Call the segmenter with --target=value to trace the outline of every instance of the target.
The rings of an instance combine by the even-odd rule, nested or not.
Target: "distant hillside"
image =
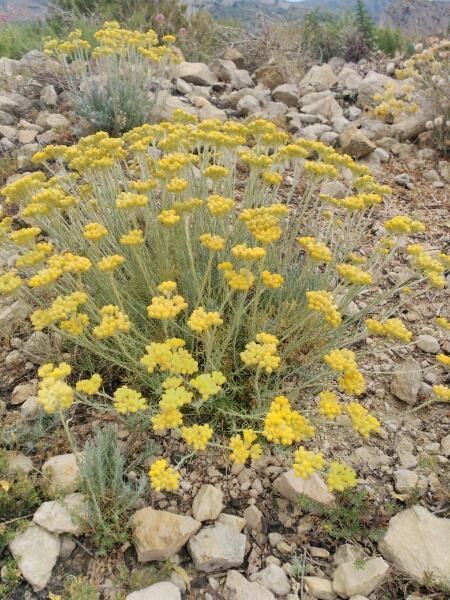
[[[369,12],[378,24],[395,28],[399,28],[415,36],[427,36],[433,34],[447,34],[450,26],[450,0],[366,0],[366,5]],[[284,0],[190,0],[191,9],[206,8],[217,18],[224,19],[235,19],[250,23],[257,13],[291,20],[303,18],[306,13],[314,9],[321,8],[336,13],[353,9],[355,5],[355,0],[304,0],[295,2]]]

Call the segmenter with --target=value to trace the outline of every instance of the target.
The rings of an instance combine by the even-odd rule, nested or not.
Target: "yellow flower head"
[[[263,433],[267,440],[275,444],[292,445],[293,442],[299,442],[314,435],[315,430],[307,418],[291,408],[288,398],[284,396],[277,396],[271,404],[265,419]]]
[[[200,308],[195,309],[187,322],[188,326],[195,332],[200,333],[207,331],[210,327],[214,326],[223,325],[223,320],[218,312],[206,312],[203,307],[198,307]]]
[[[294,453],[294,458],[293,469],[296,476],[307,480],[315,471],[323,469],[324,463],[323,454],[321,453],[314,454],[313,452],[307,451],[304,447],[300,446]]]
[[[147,404],[145,398],[143,398],[141,393],[134,390],[127,386],[123,386],[114,391],[114,408],[121,414],[135,413],[141,410],[147,410]]]
[[[190,427],[181,427],[181,434],[183,439],[188,445],[193,447],[196,450],[204,450],[206,447],[213,434],[213,430],[208,424],[202,425],[196,424]]]
[[[356,479],[356,473],[349,467],[334,460],[330,465],[327,476],[327,484],[330,491],[343,491],[355,487],[357,482]]]
[[[111,255],[109,256],[105,256],[97,263],[98,269],[104,272],[107,271],[111,271],[115,269],[121,265],[125,260],[124,256],[118,255]]]
[[[101,239],[108,234],[107,229],[102,225],[98,223],[87,223],[84,228],[84,238],[88,240],[97,241]]]
[[[90,395],[95,395],[99,390],[102,384],[102,379],[99,374],[95,373],[88,379],[79,380],[76,384],[76,390],[85,394]]]
[[[251,429],[244,429],[241,435],[236,435],[231,437],[229,443],[229,449],[231,450],[230,459],[236,464],[244,464],[250,457],[252,460],[256,460],[262,455],[262,449],[260,443],[254,443],[257,438],[257,434]]]
[[[178,490],[180,478],[181,477],[179,472],[174,470],[169,464],[166,459],[157,459],[151,466],[149,472],[150,483],[152,489],[158,492],[165,491],[173,491]]]

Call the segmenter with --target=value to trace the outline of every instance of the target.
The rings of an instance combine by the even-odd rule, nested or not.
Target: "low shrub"
[[[168,76],[170,63],[179,60],[170,44],[176,40],[174,36],[164,36],[162,46],[158,42],[158,36],[153,29],[144,33],[121,28],[117,22],[107,22],[94,35],[97,44],[94,49],[87,40],[83,39],[81,30],[73,30],[64,42],[54,38],[47,39],[44,46],[46,53],[57,58],[63,66],[69,90],[73,94],[74,111],[96,131],[101,130],[117,135],[151,120],[151,111],[153,104],[151,90],[164,75]]]
[[[239,464],[260,456],[268,443],[295,448],[293,462],[296,475],[306,478],[324,468],[330,490],[343,490],[356,485],[356,473],[336,460],[327,463],[312,441],[317,427],[346,412],[354,428],[365,439],[381,425],[360,402],[366,391],[363,341],[368,335],[410,343],[413,335],[395,314],[414,290],[445,287],[444,271],[450,256],[429,254],[417,243],[407,245],[409,236],[423,237],[423,224],[403,214],[384,222],[385,236],[374,241],[370,235],[381,202],[392,191],[374,180],[367,167],[321,143],[303,139],[292,140],[272,123],[258,119],[247,124],[212,120],[196,123],[192,115],[174,110],[173,121],[139,127],[115,139],[102,132],[82,139],[74,146],[49,146],[33,156],[36,164],[43,162],[48,172],[32,173],[2,189],[6,204],[18,204],[18,217],[33,222],[17,230],[7,217],[0,224],[6,243],[21,254],[12,270],[0,277],[0,293],[18,294],[36,308],[30,318],[36,331],[55,330],[78,349],[77,364],[84,353],[97,370],[90,378],[73,381],[69,364],[45,364],[39,369],[40,385],[38,400],[48,413],[60,412],[67,429],[66,413],[76,404],[122,415],[137,413],[146,415],[156,433],[175,429],[194,453],[213,443],[229,451],[231,460]],[[150,469],[151,486],[157,491],[177,489],[184,457],[174,468],[162,457]],[[410,279],[392,283],[388,276],[394,257],[410,261]],[[351,189],[343,200],[319,191],[323,183],[345,178]],[[448,387],[435,386],[436,399],[448,400]],[[223,446],[223,434],[232,436]],[[51,241],[41,239],[45,231]]]

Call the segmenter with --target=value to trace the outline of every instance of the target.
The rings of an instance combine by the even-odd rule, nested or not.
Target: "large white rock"
[[[404,363],[395,370],[391,383],[391,393],[395,396],[408,404],[413,405],[416,403],[422,380],[422,372],[420,364],[412,358],[408,358]]]
[[[242,69],[238,69],[233,61],[224,59],[215,59],[210,64],[210,69],[219,79],[219,80],[230,84],[232,88],[237,90],[250,87],[253,87],[254,84],[247,70]]]
[[[197,570],[205,572],[211,572],[240,566],[244,561],[246,542],[246,536],[229,527],[220,523],[210,527],[205,527],[197,534],[189,540],[188,549]]]
[[[329,504],[335,501],[335,497],[328,489],[322,478],[316,473],[305,479],[296,476],[292,468],[276,479],[273,485],[274,490],[283,497],[293,503],[296,503],[300,494],[303,494],[312,499],[325,504]]]
[[[21,300],[17,300],[9,305],[0,308],[0,329],[4,335],[10,333],[19,325],[24,322],[30,313],[31,312],[30,307]]]
[[[172,583],[168,582],[159,582],[148,587],[131,593],[126,596],[126,600],[181,600],[181,593],[178,587]]]
[[[343,563],[337,567],[333,575],[333,589],[341,598],[349,598],[357,594],[368,595],[386,579],[389,569],[389,565],[380,556],[366,561],[361,565],[350,562]]]
[[[56,563],[60,549],[60,540],[57,536],[36,525],[32,525],[19,534],[9,544],[9,548],[12,554],[17,561],[18,567],[25,580],[32,585],[35,591],[40,591],[45,588],[51,576],[53,568]]]
[[[299,97],[299,92],[297,86],[294,84],[283,84],[276,87],[272,92],[272,96],[275,101],[283,102],[285,104],[290,107],[294,107],[298,105]]]
[[[300,87],[304,89],[310,85],[314,90],[319,91],[329,89],[337,83],[337,79],[331,67],[327,63],[322,65],[314,65],[300,82]]]
[[[431,577],[434,583],[450,587],[450,519],[439,518],[430,513],[426,508],[417,505],[401,512],[394,516],[390,521],[388,529],[383,539],[379,542],[378,547],[382,555],[399,569],[417,582],[422,583]]]
[[[4,92],[0,94],[0,110],[18,115],[22,115],[31,109],[32,105],[30,100],[18,93],[12,93]]]
[[[283,596],[289,593],[291,587],[287,576],[284,570],[276,564],[270,564],[255,575],[254,580],[261,585],[275,594]]]
[[[33,517],[33,521],[48,531],[57,534],[68,533],[76,535],[80,534],[82,530],[82,523],[87,517],[87,513],[88,509],[84,495],[80,493],[73,493],[60,500],[44,502],[37,510]]]
[[[195,534],[201,526],[200,522],[188,516],[178,515],[167,511],[157,510],[150,507],[146,507],[137,511],[132,518],[132,524],[133,534],[139,561],[144,562],[159,560],[166,560],[175,554],[184,546],[191,536]]]
[[[65,454],[51,457],[44,464],[42,468],[42,472],[45,478],[45,482],[50,495],[55,496],[60,493],[68,494],[77,491],[80,483],[80,472],[77,460],[74,454]]]
[[[268,590],[256,582],[250,582],[237,571],[233,570],[228,571],[225,583],[225,598],[228,600],[275,600],[275,596]]]
[[[337,76],[337,82],[339,86],[345,89],[358,89],[362,81],[361,76],[353,69],[349,67],[344,67]]]
[[[331,94],[309,104],[302,106],[301,111],[305,113],[316,115],[322,115],[325,119],[330,120],[343,116],[343,110],[335,99]]]
[[[357,159],[361,158],[366,156],[375,150],[376,146],[361,130],[356,128],[356,126],[349,126],[340,135],[340,144],[343,152]]]
[[[179,64],[176,70],[176,75],[180,78],[195,85],[208,86],[218,82],[218,78],[205,63],[198,63],[184,62]]]
[[[192,506],[192,511],[193,517],[199,521],[216,520],[223,508],[223,493],[221,489],[210,484],[204,484],[200,489],[194,498]]]
[[[361,107],[368,106],[374,106],[376,103],[374,99],[374,95],[383,93],[386,85],[396,81],[391,78],[375,71],[369,71],[365,77],[360,83],[358,87],[358,103]]]
[[[320,577],[312,576],[304,577],[304,582],[305,588],[308,594],[314,598],[320,600],[335,600],[336,594],[333,589],[331,581],[327,579]]]

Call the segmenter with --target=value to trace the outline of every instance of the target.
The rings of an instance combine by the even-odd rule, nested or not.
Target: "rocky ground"
[[[293,476],[283,455],[270,455],[246,468],[231,468],[219,451],[200,454],[182,470],[183,482],[179,491],[171,494],[148,492],[132,518],[133,541],[104,556],[97,556],[91,537],[82,533],[74,512],[82,516],[86,509],[84,496],[79,493],[78,466],[59,425],[41,416],[36,400],[36,369],[45,359],[53,344],[45,333],[32,333],[27,323],[28,309],[21,301],[0,301],[0,329],[4,340],[0,350],[1,446],[6,449],[9,477],[20,469],[31,476],[45,474],[45,502],[23,518],[24,523],[8,546],[24,579],[8,597],[27,600],[57,598],[67,575],[82,575],[100,590],[103,598],[135,600],[216,599],[242,600],[350,598],[356,600],[450,598],[450,530],[449,507],[450,411],[443,403],[411,414],[408,410],[429,398],[432,384],[448,382],[448,373],[434,361],[438,352],[450,353],[450,340],[435,324],[436,315],[448,316],[448,294],[427,292],[403,304],[403,317],[415,335],[411,345],[374,351],[369,340],[362,349],[368,357],[366,371],[370,383],[364,403],[383,422],[381,432],[367,443],[350,431],[346,417],[339,417],[333,429],[319,430],[320,446],[327,456],[339,457],[357,470],[361,492],[337,503],[318,475],[304,481]],[[183,108],[203,118],[245,118],[259,116],[284,124],[293,134],[326,142],[369,164],[381,182],[391,184],[395,192],[384,208],[381,220],[403,212],[427,224],[427,248],[449,250],[450,163],[433,151],[425,124],[429,116],[424,110],[398,125],[384,125],[362,111],[390,79],[391,64],[378,73],[367,63],[346,66],[337,60],[311,69],[299,83],[290,83],[275,65],[268,65],[249,75],[243,57],[230,48],[225,57],[207,65],[182,62],[173,78],[155,89],[155,116],[167,119],[175,108]],[[67,109],[71,100],[58,84],[58,66],[35,51],[18,61],[0,58],[0,78],[8,84],[0,94],[0,176],[9,181],[30,168],[29,158],[41,144],[69,142],[83,124],[73,121]],[[129,422],[119,422],[119,439],[128,462],[135,465],[126,475],[131,482],[151,461],[155,446],[142,453],[147,436]],[[89,438],[99,416],[87,413],[78,419],[77,436],[80,444]],[[182,454],[181,442],[175,438],[154,440],[170,453]],[[397,261],[389,274],[394,281],[403,276],[407,265]],[[0,253],[0,266],[10,265],[13,257]],[[7,579],[7,550],[0,576]],[[310,501],[298,503],[299,494]]]

